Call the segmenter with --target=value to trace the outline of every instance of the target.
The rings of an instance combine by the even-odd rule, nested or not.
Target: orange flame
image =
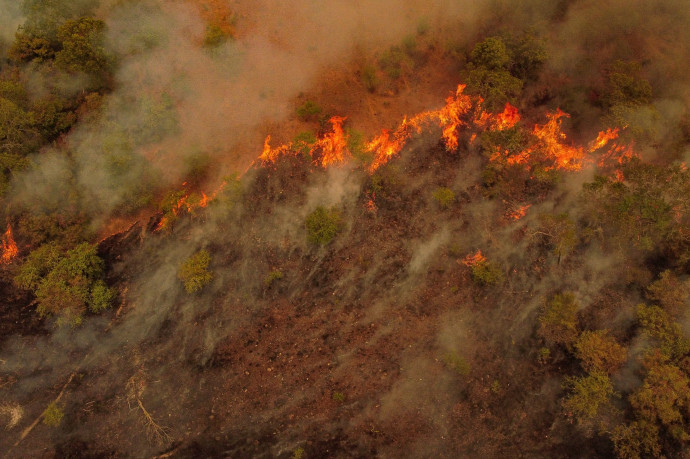
[[[448,151],[455,151],[459,145],[457,129],[461,126],[466,124],[460,118],[472,108],[472,102],[470,97],[463,94],[465,86],[461,84],[457,88],[455,95],[447,98],[445,106],[438,110],[422,112],[410,119],[405,118],[395,131],[383,130],[381,134],[366,145],[365,150],[374,154],[374,159],[368,170],[372,173],[399,153],[412,134],[411,130],[414,129],[417,133],[421,132],[423,127],[435,121],[442,128],[442,136]]]
[[[486,257],[481,253],[481,250],[477,250],[477,252],[473,255],[468,255],[464,258],[463,262],[466,266],[471,267],[484,262],[486,261]]]
[[[533,135],[538,139],[540,151],[544,153],[547,158],[554,161],[554,165],[546,168],[547,170],[556,169],[572,171],[577,171],[582,169],[584,161],[584,153],[583,149],[564,144],[566,136],[561,130],[561,118],[571,116],[557,108],[556,113],[551,113],[546,115],[548,119],[547,123],[543,125],[535,125]]]
[[[592,152],[605,146],[609,141],[614,140],[618,138],[619,128],[609,129],[599,132],[597,138],[590,146],[589,151]]]
[[[2,246],[2,255],[0,258],[0,263],[5,264],[11,263],[14,258],[18,255],[18,248],[16,243],[14,240],[12,230],[10,224],[8,224],[6,232],[3,234],[1,242]]]
[[[266,139],[265,139],[262,153],[259,158],[263,167],[264,166],[274,163],[279,156],[288,152],[291,145],[284,145],[274,148],[270,148],[270,142],[271,136],[267,135]]]
[[[332,132],[326,134],[314,144],[310,150],[312,157],[317,150],[321,150],[322,154],[317,162],[324,168],[330,165],[343,162],[349,154],[347,150],[347,137],[343,130],[342,125],[346,118],[338,116],[334,116],[329,120],[332,125]]]
[[[517,221],[525,216],[526,212],[531,206],[531,204],[530,204],[519,207],[518,209],[512,211],[507,214],[508,218],[512,219]]]
[[[496,129],[501,130],[507,129],[511,128],[520,121],[521,118],[517,108],[513,106],[509,103],[506,103],[505,107],[503,112],[499,113],[496,117]]]

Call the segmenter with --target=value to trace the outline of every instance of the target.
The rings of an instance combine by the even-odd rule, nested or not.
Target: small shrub
[[[456,372],[462,376],[467,376],[470,371],[470,365],[465,358],[461,356],[456,352],[452,351],[453,352],[446,353],[443,357],[443,361],[446,366],[450,369]]]
[[[203,42],[204,47],[212,48],[218,46],[225,42],[229,36],[222,28],[216,25],[207,25]]]
[[[341,230],[342,222],[340,211],[334,208],[329,209],[319,206],[311,213],[306,217],[306,226],[308,234],[308,238],[311,243],[324,246],[331,242],[339,232]]]
[[[303,447],[299,447],[293,451],[292,459],[303,459],[304,457],[305,451]]]
[[[48,426],[55,427],[59,426],[64,416],[64,412],[62,408],[58,406],[57,402],[51,402],[48,406],[43,413],[43,423]]]
[[[438,187],[433,194],[434,199],[436,200],[441,209],[447,209],[452,205],[455,200],[455,196],[454,192],[450,189],[446,187]]]
[[[498,284],[504,282],[504,275],[500,266],[492,262],[485,260],[483,260],[471,266],[471,274],[474,282],[482,286],[489,286]]]
[[[537,359],[540,364],[545,364],[549,361],[551,354],[551,350],[547,347],[541,347],[538,352],[538,354]]]
[[[271,287],[275,282],[283,278],[284,276],[281,270],[273,270],[265,277],[264,282],[264,286],[267,288]]]
[[[346,397],[344,393],[340,392],[334,392],[332,396],[332,399],[337,402],[339,403],[343,403],[346,399]]]
[[[317,118],[322,112],[322,108],[313,101],[308,100],[296,109],[296,112],[299,117],[305,121],[313,120]]]
[[[187,259],[179,266],[178,273],[178,277],[184,284],[185,290],[189,293],[196,293],[212,281],[214,275],[208,269],[210,262],[210,256],[209,252],[205,250],[201,250]]]

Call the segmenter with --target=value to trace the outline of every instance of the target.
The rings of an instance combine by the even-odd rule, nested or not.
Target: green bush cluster
[[[330,243],[342,229],[342,219],[340,211],[336,208],[327,208],[319,206],[306,217],[305,226],[306,226],[308,239],[313,244],[324,246]]]
[[[100,312],[110,307],[116,296],[116,292],[104,283],[104,262],[97,254],[97,245],[83,243],[66,252],[56,243],[48,243],[31,252],[15,277],[15,283],[20,287],[34,292],[38,301],[37,311],[42,316],[56,316],[58,325],[68,324],[79,325],[82,321],[82,315],[87,308],[93,312]]]
[[[210,262],[210,255],[208,251],[203,249],[186,259],[178,268],[178,277],[184,284],[185,289],[187,293],[195,293],[201,290],[212,281],[214,276],[208,269]]]
[[[502,269],[498,264],[486,260],[482,260],[471,266],[471,270],[472,280],[476,283],[482,286],[491,286],[504,282],[504,274]]]
[[[450,207],[454,203],[455,199],[455,194],[450,188],[444,187],[438,187],[433,193],[433,197],[436,201],[441,209],[446,209]]]

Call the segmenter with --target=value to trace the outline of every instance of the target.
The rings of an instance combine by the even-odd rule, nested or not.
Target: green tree
[[[342,218],[339,210],[335,208],[327,208],[319,206],[306,217],[305,224],[307,231],[308,240],[314,244],[324,246],[330,243],[342,229]]]
[[[659,305],[672,316],[676,316],[683,313],[688,304],[688,290],[687,285],[676,277],[669,269],[660,274],[660,278],[647,287],[646,295],[649,300]]]
[[[109,60],[103,44],[103,33],[106,25],[103,21],[89,17],[82,17],[75,20],[69,20],[60,26],[57,33],[57,37],[61,44],[61,50],[57,52],[55,60],[56,64],[67,71],[82,72],[93,75],[102,76],[107,72],[109,65]]]
[[[664,426],[677,440],[688,441],[690,438],[684,425],[690,408],[690,378],[680,369],[672,364],[655,361],[651,365],[641,387],[628,398],[637,418]]]
[[[608,374],[612,374],[624,364],[627,356],[626,349],[621,345],[614,338],[609,335],[608,330],[598,330],[594,331],[585,331],[581,333],[574,345],[576,357],[580,360],[584,369],[589,372],[602,372]]]
[[[654,457],[661,457],[661,446],[659,442],[659,429],[654,423],[644,420],[637,420],[625,425],[617,426],[613,431],[611,436],[617,456],[622,459],[639,459],[648,455]]]
[[[544,64],[548,58],[548,54],[546,48],[546,40],[538,36],[532,31],[526,31],[522,36],[517,39],[511,40],[511,44],[509,48],[511,55],[511,60],[510,71],[512,75],[522,80],[536,80]]]
[[[203,249],[188,258],[179,266],[177,276],[184,284],[185,289],[187,293],[195,293],[201,290],[214,279],[213,273],[208,270],[210,262],[210,255],[208,251]]]
[[[603,372],[595,371],[581,377],[571,377],[566,380],[565,386],[569,390],[569,394],[563,402],[563,406],[567,413],[572,415],[581,422],[587,422],[595,420],[603,411],[611,408],[611,398],[616,395],[611,381],[608,375]]]
[[[433,197],[436,201],[441,209],[447,209],[452,205],[455,200],[455,194],[450,188],[444,187],[438,187],[433,193]]]
[[[509,70],[511,62],[511,57],[504,41],[498,37],[490,37],[476,44],[470,56],[469,62],[463,76],[469,91],[481,95],[484,99],[484,106],[491,111],[499,110],[509,101],[514,102],[522,89],[523,81],[511,74]]]
[[[568,256],[575,248],[577,241],[577,237],[575,228],[575,224],[569,217],[567,213],[559,214],[543,214],[539,215],[540,226],[535,234],[543,236],[547,240],[558,260],[560,262],[562,258]]]
[[[544,306],[539,317],[540,328],[539,333],[547,343],[560,344],[568,346],[572,345],[577,338],[578,334],[577,329],[577,319],[578,305],[573,294],[566,291],[565,293],[557,294],[549,301]]]
[[[64,252],[57,243],[48,243],[31,252],[15,278],[15,283],[22,288],[32,290],[37,297],[37,311],[42,317],[55,316],[59,325],[67,324],[78,325],[82,322],[82,315],[87,308],[94,312],[99,312],[109,307],[115,296],[114,290],[108,288],[103,280],[104,272],[104,262],[97,254],[97,245],[83,243],[70,250]]]
[[[648,306],[641,304],[637,306],[637,318],[642,332],[648,337],[655,341],[655,343],[664,356],[671,359],[678,359],[682,357],[690,351],[690,341],[684,336],[679,324],[673,321],[667,312],[658,306]]]

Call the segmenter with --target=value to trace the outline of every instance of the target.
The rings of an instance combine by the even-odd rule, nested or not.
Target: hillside
[[[362,2],[357,11],[338,2],[200,1],[26,1],[0,22],[0,150],[3,233],[0,266],[0,420],[5,426],[0,448],[9,457],[686,457],[690,434],[690,330],[688,324],[690,257],[690,131],[687,29],[690,13],[684,3],[553,2]]]

